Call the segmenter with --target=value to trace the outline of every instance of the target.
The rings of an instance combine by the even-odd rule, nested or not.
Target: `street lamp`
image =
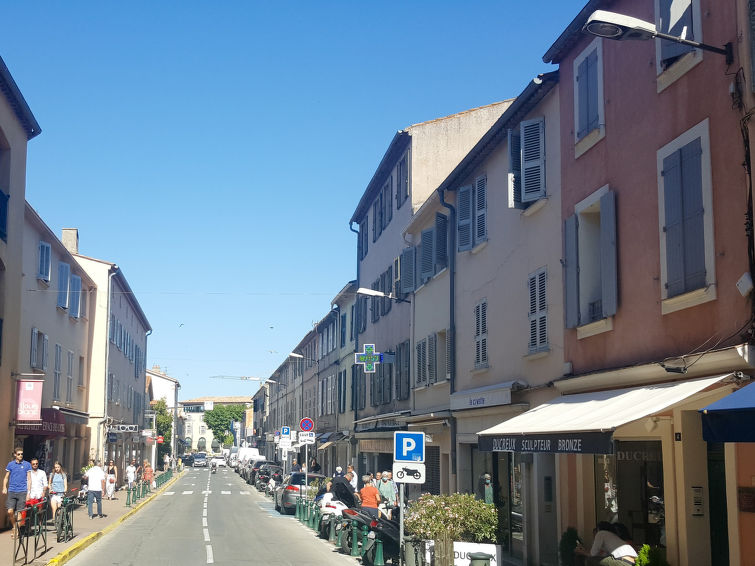
[[[400,302],[410,303],[411,301],[407,299],[396,296],[390,293],[386,293],[377,290],[365,288],[358,288],[356,292],[359,295],[371,296],[372,297],[386,298]]]
[[[733,46],[731,42],[726,43],[723,48],[713,46],[660,32],[656,28],[654,24],[637,18],[603,10],[596,10],[590,16],[582,29],[586,33],[613,40],[648,40],[654,38],[661,39],[724,55],[726,59],[726,65],[733,64]]]

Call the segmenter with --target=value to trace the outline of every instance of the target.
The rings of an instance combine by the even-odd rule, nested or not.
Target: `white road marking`
[[[221,492],[222,495],[227,495],[231,494],[231,491],[227,491],[224,490],[222,491]]]
[[[207,515],[207,509],[205,509],[207,508],[203,509],[203,515],[201,516],[206,517]]]
[[[208,526],[207,519],[205,516],[202,520],[202,525],[203,527],[207,527]]]
[[[204,537],[204,541],[206,542],[210,542],[210,538],[209,531],[207,528],[204,528],[203,531]]]
[[[206,545],[206,551],[207,561],[206,559],[207,564],[212,564],[214,563],[212,546],[210,545]]]
[[[240,495],[248,495],[251,493],[247,491],[242,491],[241,490]]]
[[[206,490],[208,491],[203,491],[202,494],[207,495],[212,493],[212,491]]]
[[[171,496],[175,494],[176,493],[171,491],[169,492],[164,492],[164,496],[165,495]]]
[[[193,494],[193,491],[191,490],[187,490],[189,491],[183,491],[182,494],[185,495],[189,495]]]

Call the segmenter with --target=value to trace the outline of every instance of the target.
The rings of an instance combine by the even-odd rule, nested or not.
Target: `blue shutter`
[[[692,12],[692,0],[659,0],[659,31],[667,34],[692,40],[694,39]],[[682,55],[693,50],[693,47],[665,40],[660,40],[661,50],[661,62],[666,66]]]
[[[600,124],[598,108],[598,54],[596,49],[591,52],[587,58],[587,70],[588,84],[587,88],[588,100],[587,104],[588,108],[588,128],[587,133],[599,128]]]
[[[685,290],[689,291],[705,287],[706,283],[705,248],[704,217],[704,210],[702,198],[702,151],[700,137],[681,148],[682,182],[684,257],[684,270]]]
[[[617,257],[616,234],[616,210],[615,195],[614,191],[609,191],[600,198],[600,238],[602,305],[602,316],[607,317],[615,315],[617,311],[618,296],[617,283]]]
[[[31,340],[30,349],[30,368],[38,368],[42,365],[38,361],[38,336],[39,332],[37,328],[32,328]]]
[[[75,318],[80,318],[81,289],[81,278],[75,275],[71,275],[70,282],[70,304],[69,315]]]
[[[415,288],[415,260],[416,248],[412,247],[403,250],[401,255],[400,268],[400,283],[401,293],[405,294],[413,292]]]
[[[589,133],[588,102],[588,91],[589,87],[588,68],[588,64],[587,57],[578,64],[577,73],[577,140],[581,139]]]
[[[475,245],[487,239],[486,204],[486,176],[481,176],[476,179],[474,196],[473,200],[474,204],[474,243]]]
[[[681,167],[681,151],[676,151],[664,158],[662,171],[664,192],[664,206],[665,224],[664,228],[666,247],[666,283],[667,297],[672,297],[684,293],[684,255],[683,222],[682,186]]]
[[[457,243],[459,251],[467,250],[473,248],[472,225],[472,188],[469,186],[458,189],[457,214]]]
[[[520,125],[521,131],[522,161],[521,168],[521,182],[522,188],[521,201],[526,202],[533,202],[545,196],[545,159],[544,136],[544,118],[539,118],[534,120],[523,121]]]
[[[572,215],[567,217],[564,223],[564,266],[565,272],[564,277],[565,295],[564,299],[565,321],[566,328],[574,328],[578,326],[580,321],[579,300],[579,276],[578,253],[578,220],[576,215]]]
[[[58,272],[58,293],[57,306],[64,309],[68,309],[69,304],[70,272],[70,268],[68,264],[60,262]]]
[[[435,243],[434,247],[435,257],[435,268],[436,272],[446,267],[448,262],[448,250],[447,221],[447,216],[436,212],[435,225]]]
[[[521,183],[521,140],[519,131],[509,128],[508,133],[509,170],[508,175],[508,204],[509,208],[523,208],[522,204]]]
[[[9,199],[9,195],[4,192],[0,190],[0,239],[7,241],[7,225],[8,217]]]
[[[421,234],[421,245],[420,268],[420,281],[423,283],[431,278],[434,274],[434,262],[435,254],[434,250],[435,232],[433,228],[429,229],[423,230]]]

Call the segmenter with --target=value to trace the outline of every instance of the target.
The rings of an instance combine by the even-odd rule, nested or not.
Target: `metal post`
[[[367,548],[369,528],[366,524],[362,524],[362,543],[360,555],[364,556],[365,553]]]
[[[400,514],[399,527],[400,532],[399,535],[399,566],[403,566],[404,562],[405,543],[404,538],[404,492],[405,484],[400,482],[399,487],[399,495],[400,499],[399,516]]]
[[[328,541],[332,543],[336,543],[336,535],[335,531],[336,531],[335,527],[337,518],[333,512],[330,517],[329,530],[329,534]]]
[[[351,524],[352,526],[352,544],[350,556],[355,557],[359,556],[359,552],[358,545],[359,547],[358,530],[358,525],[356,520],[352,520]]]
[[[375,542],[376,548],[374,561],[372,566],[385,566],[384,556],[383,549],[383,542],[379,535],[377,536]]]

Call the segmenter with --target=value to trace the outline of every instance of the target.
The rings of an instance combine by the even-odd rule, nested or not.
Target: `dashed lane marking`
[[[208,564],[212,564],[214,563],[212,546],[210,545],[206,545],[206,563]]]
[[[203,529],[204,541],[206,542],[210,542],[210,539],[209,530],[206,528]]]
[[[230,495],[231,493],[231,491],[227,491],[223,490],[222,492],[221,490],[221,495]]]
[[[182,492],[182,495],[191,495],[193,494],[193,490],[187,490]]]

